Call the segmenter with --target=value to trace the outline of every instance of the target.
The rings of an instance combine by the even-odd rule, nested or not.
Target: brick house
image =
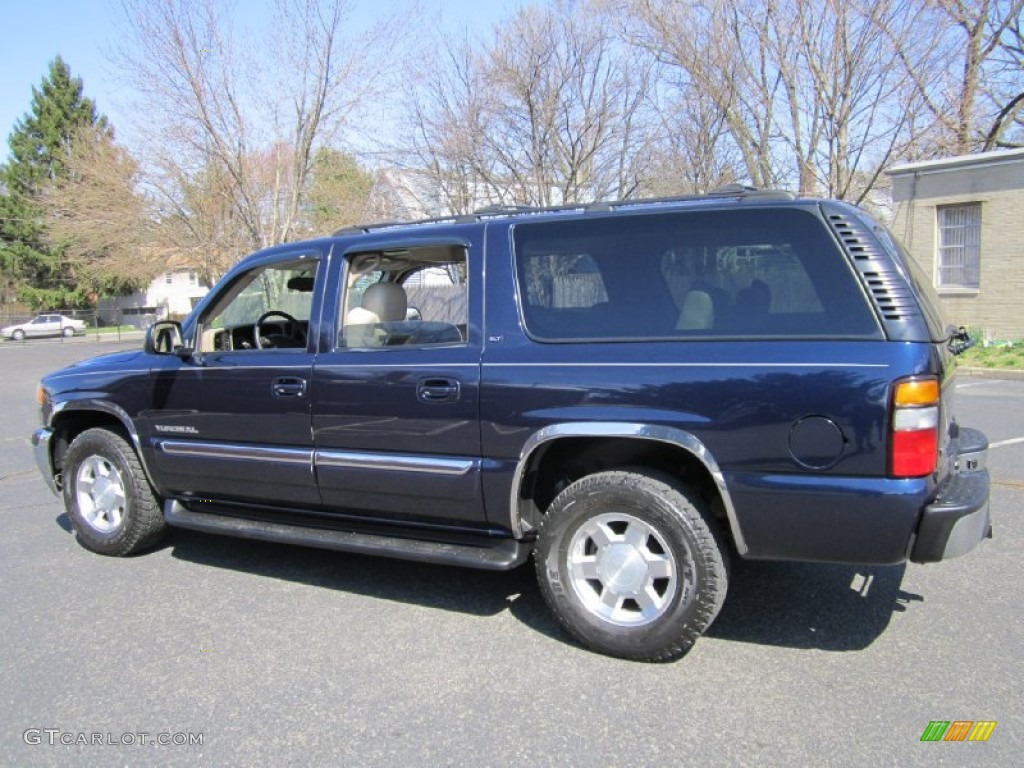
[[[1020,235],[1024,218],[1024,149],[975,154],[896,166],[887,172],[891,179],[894,213],[893,230],[931,279],[939,295],[947,321],[980,331],[989,339],[1024,340],[1024,238]]]

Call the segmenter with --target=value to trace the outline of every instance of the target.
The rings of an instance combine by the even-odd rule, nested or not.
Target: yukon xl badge
[[[192,426],[168,425],[154,425],[156,431],[164,433],[185,434],[199,434],[198,430]]]

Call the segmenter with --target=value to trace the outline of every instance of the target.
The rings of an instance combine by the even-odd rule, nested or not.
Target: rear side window
[[[809,212],[793,209],[758,209],[754,210],[703,211],[583,218],[516,225],[514,233],[518,283],[525,327],[534,339],[553,341],[745,337],[874,338],[882,334],[847,261],[819,219]]]

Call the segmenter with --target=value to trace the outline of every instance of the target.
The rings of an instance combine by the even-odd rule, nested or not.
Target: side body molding
[[[731,532],[738,552],[742,555],[748,551],[724,477],[717,463],[704,444],[692,434],[677,428],[639,423],[605,422],[568,422],[548,426],[534,433],[523,445],[513,478],[510,500],[510,527],[515,538],[522,538],[526,532],[522,523],[524,512],[520,491],[524,477],[534,453],[545,443],[568,437],[618,438],[644,440],[664,443],[683,449],[691,454],[705,467],[712,478],[722,499]]]

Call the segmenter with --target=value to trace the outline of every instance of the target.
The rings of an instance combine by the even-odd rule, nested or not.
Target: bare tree
[[[409,89],[409,140],[399,149],[402,156],[432,174],[444,192],[449,209],[458,213],[488,203],[546,205],[632,196],[646,175],[655,120],[650,101],[653,84],[653,62],[640,51],[627,49],[614,35],[611,21],[594,0],[557,0],[547,5],[529,5],[517,11],[486,41],[448,38],[440,44],[442,58],[432,60]]]
[[[802,89],[790,91],[791,113],[805,112],[808,129],[803,147],[794,147],[801,171],[801,192],[818,191],[836,197],[862,203],[878,181],[881,171],[906,150],[914,138],[909,129],[913,116],[920,113],[923,106],[908,74],[893,66],[894,54],[889,42],[892,34],[902,38],[916,33],[923,16],[908,0],[877,2],[873,0],[828,0],[820,4],[811,0],[794,0],[790,21],[799,31],[799,56],[794,76],[803,83]],[[804,179],[813,173],[813,184],[804,184]]]
[[[824,193],[861,202],[877,182],[881,169],[909,144],[911,119],[918,111],[918,92],[907,73],[894,66],[892,40],[911,33],[920,19],[911,0],[823,0],[711,0],[706,3],[680,3],[669,0],[633,0],[626,4],[636,22],[627,28],[630,41],[650,51],[669,69],[677,103],[711,106],[718,123],[710,122],[702,133],[715,155],[726,159],[734,152],[741,158],[745,180],[759,187],[790,186],[805,194]],[[700,134],[688,141],[699,147]]]
[[[212,158],[200,169],[177,169],[168,165],[161,183],[149,185],[158,202],[159,241],[189,266],[196,269],[203,281],[211,286],[249,247],[249,234],[245,223],[238,214],[235,185],[229,171]]]
[[[983,115],[998,112],[1002,115],[995,120],[995,132],[992,141],[986,141],[985,146],[990,147],[999,133],[998,126],[1019,109],[1015,96],[1005,97],[1005,71],[994,55],[1001,50],[1005,36],[1019,26],[1024,0],[1005,2],[998,0],[935,0],[939,6],[954,24],[957,34],[951,37],[962,47],[962,55],[951,59],[962,63],[962,77],[957,84],[950,125],[954,141],[953,149],[960,154],[972,149],[980,138],[980,124],[987,121]],[[1022,80],[1020,70],[1011,73],[1011,90],[1020,92]]]
[[[491,101],[484,64],[477,52],[480,46],[466,36],[459,40],[445,39],[431,65],[422,66],[414,79],[407,84],[406,97],[407,128],[397,146],[392,151],[407,174],[422,172],[438,195],[438,205],[431,211],[430,201],[420,201],[425,212],[465,214],[482,205],[509,202],[502,186],[488,190],[488,181],[498,176],[498,170],[484,149],[491,113]],[[394,185],[385,173],[384,180],[389,187]]]
[[[705,193],[718,188],[737,183],[745,177],[742,158],[730,139],[726,114],[713,99],[701,91],[695,89],[686,91],[686,97],[677,96],[658,108],[659,138],[652,144],[647,178],[641,183],[640,192],[645,195],[662,196]]]
[[[366,34],[343,35],[351,6],[342,0],[280,0],[265,42],[235,39],[240,21],[227,17],[214,0],[125,0],[128,41],[116,55],[132,86],[140,94],[151,174],[148,180],[167,217],[187,217],[199,210],[228,216],[227,226],[182,222],[178,233],[206,239],[215,230],[239,239],[229,246],[237,253],[294,239],[307,230],[305,210],[318,148],[330,145],[379,79],[395,27],[389,19]],[[215,198],[203,206],[188,197],[201,188]],[[192,244],[197,249],[208,243],[200,238]]]
[[[675,91],[676,104],[708,104],[724,125],[725,133],[702,131],[691,137],[694,144],[704,142],[706,147],[690,146],[684,152],[720,152],[727,144],[739,154],[746,180],[759,187],[778,186],[782,170],[773,167],[771,154],[767,151],[771,140],[776,91],[781,87],[778,75],[768,64],[768,52],[759,46],[744,47],[748,21],[740,9],[729,3],[716,0],[706,3],[676,3],[665,0],[628,0],[617,8],[619,13],[636,21],[627,28],[627,36],[631,43],[651,53],[667,68],[669,84]]]
[[[489,80],[499,98],[486,148],[500,158],[500,169],[514,180],[520,199],[546,204],[628,196],[635,190],[646,141],[642,128],[651,86],[651,65],[616,43],[606,18],[589,2],[556,2],[546,8],[527,6],[502,27],[488,53]]]
[[[111,132],[102,126],[83,126],[73,136],[64,159],[65,175],[54,179],[42,190],[40,201],[48,226],[49,237],[64,248],[64,256],[71,265],[77,279],[92,290],[119,292],[145,283],[162,270],[162,263],[154,249],[155,231],[151,204],[138,190],[139,174],[138,164],[124,148],[115,143]]]
[[[931,121],[931,126],[917,125],[914,151],[919,157],[991,149],[999,145],[1004,131],[1018,120],[1024,105],[1024,71],[1019,51],[1021,18],[1024,0],[915,0],[918,14],[922,17],[921,28],[929,30],[928,35],[891,35],[898,63],[912,80]],[[922,40],[929,42],[923,49]]]
[[[1024,29],[1021,24],[1024,13],[1024,3],[1018,3],[1014,15],[1012,6],[1000,26],[1001,32],[998,49],[993,56],[993,67],[1009,76],[1007,86],[1003,88],[1001,96],[994,99],[995,105],[1000,107],[995,115],[985,136],[982,150],[990,150],[997,147],[1012,148],[1024,147],[1024,137],[1020,134],[1024,126]],[[1011,139],[1008,135],[1016,127],[1017,135]]]

